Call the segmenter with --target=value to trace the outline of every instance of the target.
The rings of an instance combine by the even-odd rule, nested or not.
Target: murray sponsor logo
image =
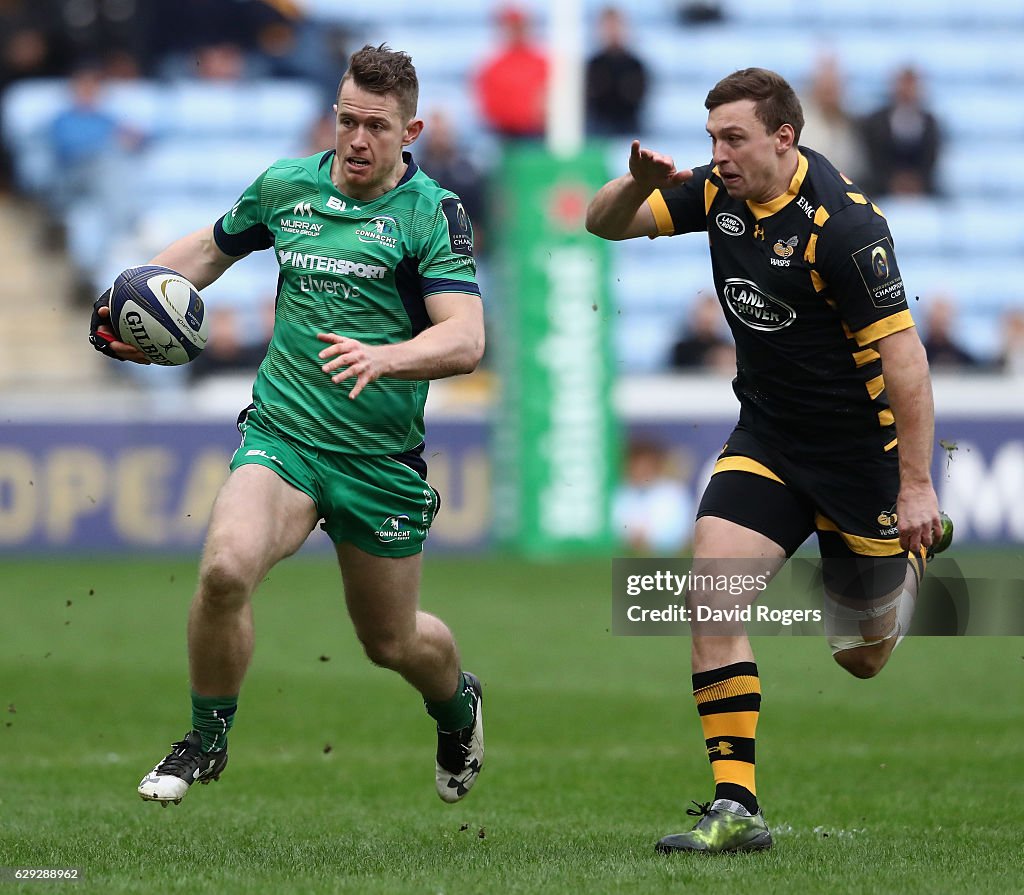
[[[734,316],[751,329],[762,331],[776,331],[786,328],[796,320],[796,311],[787,304],[763,291],[758,285],[749,280],[738,278],[732,278],[725,281],[723,293],[726,305]]]
[[[723,233],[733,236],[741,236],[745,231],[745,225],[744,221],[735,215],[723,211],[716,216],[716,224]]]
[[[314,236],[319,236],[323,228],[323,224],[301,219],[289,218],[280,218],[280,227],[281,231],[291,234]]]
[[[278,250],[279,266],[324,273],[353,276],[367,279],[378,280],[384,279],[388,271],[387,267],[325,256],[288,250]]]

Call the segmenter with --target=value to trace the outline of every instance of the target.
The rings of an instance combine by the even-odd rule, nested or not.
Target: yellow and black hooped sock
[[[692,679],[695,699],[702,724],[707,752],[711,763],[716,785],[715,798],[736,800],[754,815],[758,810],[755,781],[755,735],[761,700],[761,690],[756,662],[740,662],[719,668],[693,674]]]

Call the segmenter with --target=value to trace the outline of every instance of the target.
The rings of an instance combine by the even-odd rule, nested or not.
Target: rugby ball
[[[110,324],[118,339],[140,349],[153,364],[173,366],[189,363],[201,353],[207,343],[208,325],[203,300],[194,286],[176,271],[158,265],[146,265],[126,269],[116,277],[110,292]]]

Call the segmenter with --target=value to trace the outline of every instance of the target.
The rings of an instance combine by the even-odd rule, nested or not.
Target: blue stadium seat
[[[1024,26],[1024,6],[999,0],[980,0],[976,3],[965,3],[960,0],[913,0],[885,7],[884,13],[857,0],[833,0],[820,4],[808,4],[793,0],[775,0],[771,5],[771,15],[778,21],[798,21],[814,26],[828,26],[834,28],[860,28],[874,30],[882,40],[890,33],[904,34],[907,26],[932,26],[937,23],[947,28],[972,30],[982,26]],[[749,26],[763,24],[766,12],[764,7],[741,0],[729,0],[725,5],[728,19]]]
[[[703,99],[715,80],[737,68],[760,64],[780,71],[802,92],[822,55],[834,52],[846,77],[845,93],[852,112],[865,114],[884,101],[896,69],[909,62],[922,69],[928,102],[939,117],[947,141],[940,163],[941,203],[882,197],[911,296],[947,290],[964,306],[964,330],[973,347],[994,350],[1001,312],[1017,300],[1014,276],[1024,261],[1024,230],[1011,211],[1024,197],[1024,9],[1020,0],[907,0],[880,13],[857,0],[833,0],[815,5],[789,0],[766,4],[724,0],[725,22],[700,26],[681,24],[675,2],[635,0],[624,6],[635,48],[648,64],[653,78],[641,137],[646,144],[672,155],[681,167],[709,160]],[[139,238],[167,241],[228,209],[242,188],[276,157],[306,154],[304,138],[325,109],[317,88],[296,83],[253,81],[230,85],[177,81],[116,84],[108,92],[109,107],[153,137],[138,164],[125,166],[124,183],[136,204],[137,220],[116,221],[138,231],[108,234],[120,248],[108,250],[107,270],[138,261]],[[383,41],[412,54],[421,78],[421,115],[438,106],[448,110],[471,154],[500,173],[498,147],[476,114],[471,75],[497,44],[493,16],[498,4],[462,0],[404,0],[355,9],[331,0],[304,0],[310,16],[343,24],[354,34],[353,46]],[[627,241],[612,246],[614,292],[618,303],[622,370],[659,370],[693,295],[711,282],[705,238],[692,235],[673,239]],[[44,132],[68,95],[63,81],[38,81],[13,84],[3,98],[3,134],[12,152],[18,185],[39,195],[56,175]],[[234,302],[258,293],[270,256],[241,264],[224,282],[225,301]],[[625,172],[629,140],[606,141],[609,177]],[[586,50],[596,49],[595,20],[606,0],[584,0]],[[549,14],[544,0],[525,0],[535,13],[538,39],[547,40]]]
[[[678,137],[690,144],[702,141],[704,155],[710,156],[710,143],[706,135],[707,110],[703,106],[710,85],[700,85],[690,88],[677,87],[669,82],[663,82],[654,86],[649,93],[644,116],[645,131],[659,139]]]
[[[955,228],[950,226],[949,205],[926,198],[907,198],[885,197],[876,200],[887,220],[898,256],[901,260],[911,255],[931,257],[941,255],[955,240]]]
[[[15,180],[19,188],[38,196],[45,188],[55,173],[55,164],[47,133],[51,121],[66,105],[69,94],[64,79],[20,81],[8,87],[3,96],[3,138],[12,156]]]
[[[666,369],[672,347],[679,336],[682,316],[659,314],[632,314],[627,317],[623,315],[616,328],[616,359],[618,372],[636,374],[657,372]]]
[[[948,216],[952,226],[948,226],[951,237],[951,250],[965,254],[979,263],[986,263],[989,257],[1024,257],[1024,222],[1013,208],[998,203],[960,199],[949,209]]]
[[[970,81],[957,85],[946,85],[940,90],[929,91],[928,103],[939,119],[947,141],[976,143],[982,133],[991,133],[1002,141],[1024,142],[1024,102],[1008,101],[1008,93],[1015,92],[1021,88],[994,89],[992,84],[979,84]]]
[[[317,119],[330,109],[323,107],[321,95],[314,86],[295,81],[256,81],[243,84],[215,84],[193,80],[176,81],[167,88],[165,113],[173,133],[178,136],[240,136],[244,134],[259,137],[276,136],[300,146]]]
[[[13,155],[17,182],[20,187],[36,195],[44,191],[57,172],[49,135],[50,126],[56,116],[68,106],[72,95],[65,79],[38,79],[18,82],[9,87],[3,95],[3,136]],[[104,89],[100,106],[119,121],[146,137],[159,135],[163,115],[162,88],[152,81],[111,82]]]
[[[970,142],[955,142],[945,147],[939,161],[939,181],[952,196],[970,198],[991,198],[1004,204],[1007,199],[1024,196],[1024,141],[990,138],[986,135],[980,135]]]
[[[160,142],[145,153],[138,164],[139,192],[147,204],[167,198],[192,199],[224,197],[227,208],[255,178],[278,158],[297,156],[296,147],[275,138],[256,141],[246,138],[217,138],[199,139],[182,136]]]

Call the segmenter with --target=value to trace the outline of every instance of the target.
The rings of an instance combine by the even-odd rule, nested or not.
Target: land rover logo
[[[716,215],[716,222],[720,230],[728,235],[735,236],[742,235],[745,231],[745,225],[742,219],[730,213],[723,212]]]
[[[775,331],[783,329],[793,323],[797,313],[787,304],[765,293],[753,282],[738,278],[733,278],[725,281],[724,296],[727,307],[739,320],[752,329],[762,331]]]

